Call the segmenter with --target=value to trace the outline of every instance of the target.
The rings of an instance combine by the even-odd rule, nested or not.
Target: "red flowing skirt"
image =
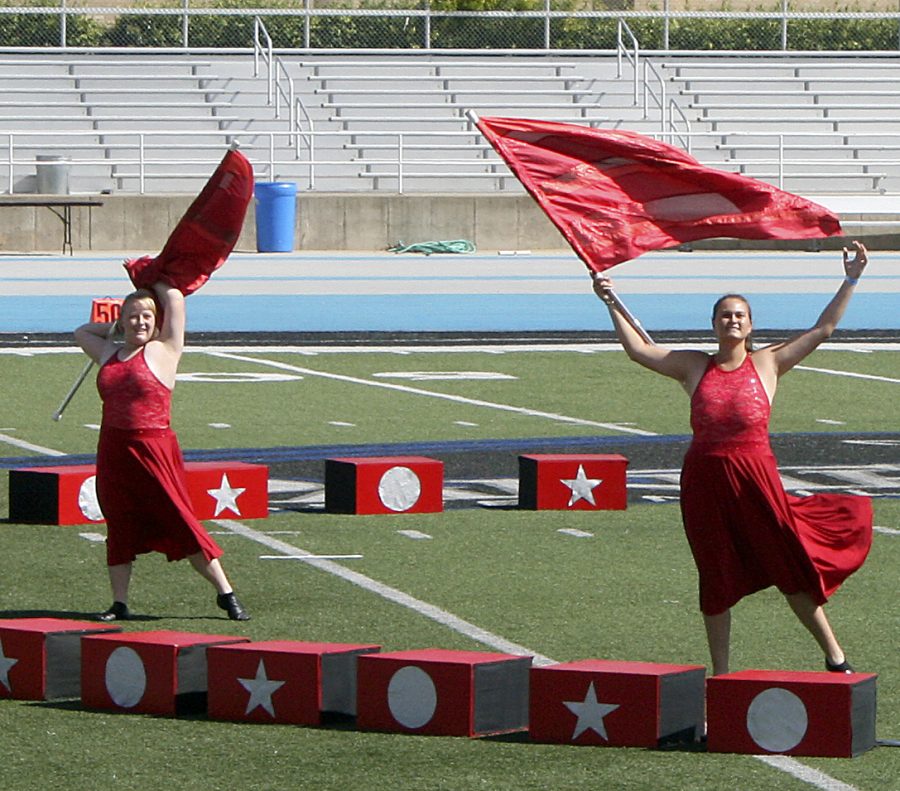
[[[827,493],[798,498],[784,492],[774,456],[768,446],[752,445],[720,452],[708,452],[693,446],[686,455],[681,477],[681,506],[685,531],[698,569],[700,608],[704,614],[713,615],[723,612],[745,596],[773,585],[786,595],[805,591],[819,604],[824,604],[850,574],[862,565],[871,547],[873,522],[872,502],[868,497]]]
[[[114,565],[132,562],[137,555],[154,551],[164,553],[170,561],[180,560],[201,551],[208,561],[222,556],[222,551],[194,515],[187,487],[182,454],[175,434],[171,429],[129,430],[102,428],[100,435],[96,464],[98,501],[107,523],[107,564]]]

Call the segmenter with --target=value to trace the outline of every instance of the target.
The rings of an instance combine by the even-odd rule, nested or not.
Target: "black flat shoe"
[[[126,604],[116,600],[109,609],[97,615],[96,619],[103,622],[110,622],[130,619],[130,613]]]
[[[825,667],[828,672],[841,673],[853,673],[854,669],[853,668],[846,659],[842,662],[838,664],[832,664],[826,657]]]
[[[217,595],[216,603],[219,608],[226,611],[230,620],[245,621],[250,620],[250,616],[236,597],[232,591],[231,593]]]

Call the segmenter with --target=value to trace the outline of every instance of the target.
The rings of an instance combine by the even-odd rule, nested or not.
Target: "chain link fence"
[[[99,7],[88,0],[0,0],[0,48],[56,48],[247,48],[252,45],[254,16],[261,17],[277,49],[560,50],[615,49],[617,21],[625,18],[645,50],[883,52],[900,50],[900,0],[863,0],[837,8],[827,0],[662,0],[662,7],[654,0],[361,0],[148,0]]]

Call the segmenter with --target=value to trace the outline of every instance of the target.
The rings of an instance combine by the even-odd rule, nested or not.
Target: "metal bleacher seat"
[[[894,61],[868,58],[810,59],[799,56],[766,60],[733,58],[689,59],[665,62],[660,67],[695,127],[717,135],[716,149],[726,155],[724,165],[753,176],[796,188],[800,185],[843,191],[884,189],[884,180],[900,176],[899,139],[895,137],[900,106],[900,70]],[[864,146],[854,144],[859,137],[867,141]]]
[[[397,136],[403,135],[403,177],[421,188],[482,191],[486,188],[517,188],[517,181],[465,116],[470,109],[481,115],[504,115],[596,125],[607,123],[609,115],[596,74],[584,60],[568,61],[555,58],[525,57],[492,58],[423,56],[404,57],[310,58],[300,66],[306,82],[312,86],[312,105],[323,114],[323,120],[350,136],[344,146],[357,169],[357,176],[378,187],[398,177]]]
[[[44,55],[12,55],[0,58],[0,130],[10,133],[0,140],[10,148],[1,154],[16,164],[15,183],[6,184],[7,189],[28,190],[28,172],[35,172],[33,162],[43,154],[64,154],[74,165],[70,179],[72,192],[95,192],[119,189],[123,182],[116,170],[120,161],[134,161],[138,149],[148,150],[139,136],[148,132],[152,137],[171,129],[184,144],[199,145],[202,141],[217,153],[227,146],[226,137],[241,117],[232,111],[233,91],[213,72],[213,59],[188,53],[178,56],[105,55],[55,52]],[[172,151],[170,140],[158,152]],[[206,132],[216,139],[208,141],[201,139]],[[122,136],[133,135],[127,144]]]

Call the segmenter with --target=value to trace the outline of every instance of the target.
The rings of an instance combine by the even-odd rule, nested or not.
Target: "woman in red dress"
[[[853,672],[822,608],[844,579],[861,566],[871,546],[873,517],[870,498],[839,494],[820,494],[803,498],[788,495],[783,488],[769,442],[768,425],[770,409],[779,378],[831,336],[845,310],[868,260],[864,245],[854,241],[855,255],[851,261],[847,248],[843,252],[845,279],[812,328],[786,341],[752,351],[750,306],[744,297],[732,293],[717,300],[711,320],[719,346],[715,354],[664,349],[643,338],[611,299],[611,280],[599,274],[594,277],[594,292],[608,305],[617,335],[631,360],[679,382],[691,398],[692,442],[684,460],[681,478],[681,505],[684,527],[699,574],[699,596],[715,675],[729,672],[730,608],[743,597],[774,584],[785,596],[790,606],[824,651],[826,669],[836,672]]]
[[[112,606],[97,617],[104,622],[129,619],[128,593],[133,563],[139,554],[155,551],[164,553],[170,561],[186,558],[217,590],[217,604],[233,620],[249,620],[249,615],[236,597],[220,563],[221,550],[194,515],[187,489],[181,449],[170,426],[171,396],[184,343],[185,319],[184,297],[179,290],[159,281],[150,290],[140,289],[124,299],[117,328],[122,334],[122,343],[116,342],[110,323],[88,323],[75,330],[75,339],[88,356],[101,367],[96,381],[104,405],[96,463],[98,501],[107,523],[107,563],[113,598]]]

